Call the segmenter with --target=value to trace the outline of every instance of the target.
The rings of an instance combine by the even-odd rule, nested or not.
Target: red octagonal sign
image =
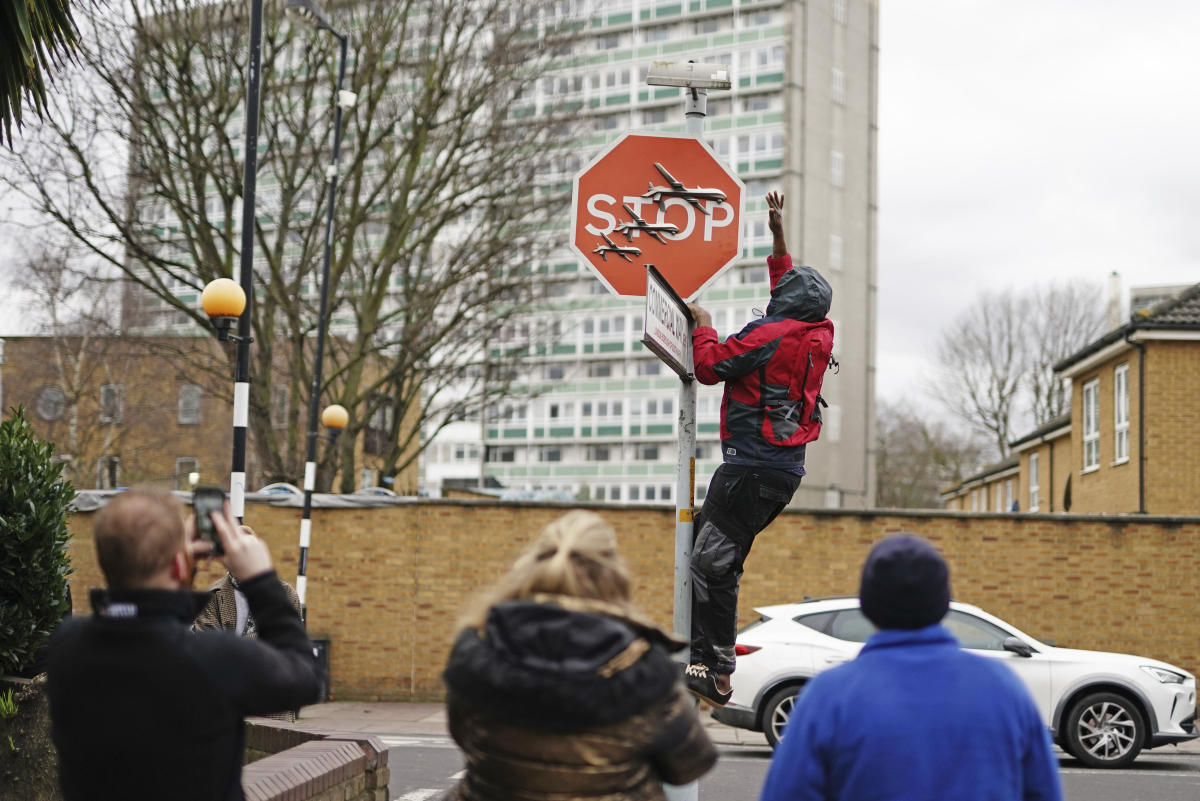
[[[645,296],[647,264],[653,264],[682,298],[692,299],[739,255],[744,185],[701,140],[682,136],[626,134],[579,173],[575,180],[572,207],[572,247],[611,291],[618,295]]]

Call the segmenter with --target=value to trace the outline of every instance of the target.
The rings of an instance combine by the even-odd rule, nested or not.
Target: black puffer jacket
[[[664,798],[662,783],[683,784],[698,778],[714,764],[717,752],[699,722],[693,703],[683,690],[678,667],[669,657],[669,650],[680,646],[660,630],[625,616],[609,605],[558,596],[543,596],[530,601],[504,602],[491,609],[483,633],[467,628],[456,641],[445,672],[450,731],[466,755],[467,773],[450,797],[465,801],[599,799],[610,801],[639,801]]]

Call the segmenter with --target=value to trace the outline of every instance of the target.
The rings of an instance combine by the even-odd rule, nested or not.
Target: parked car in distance
[[[1130,764],[1143,749],[1196,739],[1196,679],[1191,673],[1167,663],[1139,656],[1053,647],[974,606],[954,601],[943,623],[967,650],[1006,662],[1026,684],[1057,744],[1087,766],[1114,768]],[[773,748],[779,743],[796,697],[811,676],[855,657],[875,628],[860,611],[857,597],[810,600],[755,609],[762,617],[740,631],[736,642],[737,669],[732,678],[733,695],[728,705],[713,712],[714,718],[728,725],[763,732]]]

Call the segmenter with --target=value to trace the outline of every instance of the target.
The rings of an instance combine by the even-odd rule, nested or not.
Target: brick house
[[[1053,366],[1057,374],[1072,382],[1070,415],[1050,421],[1009,444],[1019,460],[1019,511],[1119,514],[1191,515],[1200,511],[1200,358],[1200,288],[1198,284],[1151,308],[1137,311],[1126,324],[1110,331]],[[971,492],[981,495],[1010,476],[1010,462],[991,467],[942,493],[946,508],[971,511]]]
[[[189,474],[198,472],[201,483],[228,485],[232,448],[232,369],[225,345],[208,336],[143,337],[137,336],[13,336],[0,340],[0,415],[22,405],[37,435],[53,443],[65,473],[77,489],[107,489],[147,484],[174,490],[190,490]],[[355,443],[355,488],[376,487],[390,421],[372,416]],[[288,410],[286,393],[273,393],[270,406],[271,425],[283,448],[290,441],[305,444],[303,430],[287,434],[291,427],[307,425],[306,408]],[[394,488],[399,494],[416,494],[418,465],[415,460],[395,477]],[[247,489],[257,489],[266,482],[252,446],[247,449]],[[403,425],[415,426],[415,406]],[[302,484],[299,473],[292,482]]]

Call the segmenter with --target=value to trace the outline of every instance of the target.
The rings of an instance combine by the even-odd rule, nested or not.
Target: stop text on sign
[[[588,197],[585,204],[590,220],[584,224],[584,230],[596,236],[611,234],[626,223],[632,223],[618,232],[630,243],[648,234],[644,226],[638,224],[639,219],[653,226],[676,229],[674,233],[668,230],[658,231],[664,239],[675,242],[688,239],[698,232],[703,242],[713,242],[715,231],[732,226],[737,216],[733,207],[727,202],[700,201],[706,209],[702,212],[682,198],[671,197],[658,204],[640,195],[625,195],[620,198],[604,193],[598,193]]]

